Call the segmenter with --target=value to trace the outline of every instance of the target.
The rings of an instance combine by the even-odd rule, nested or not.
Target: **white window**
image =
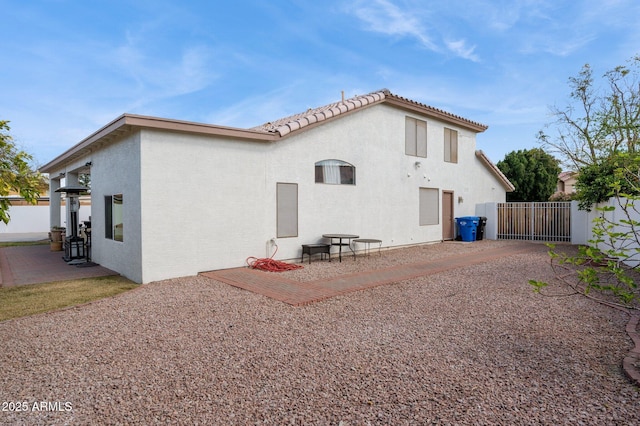
[[[439,190],[436,188],[419,188],[419,226],[428,225],[437,225],[439,222]]]
[[[324,160],[315,163],[315,183],[356,185],[356,175],[355,166],[344,161],[332,159]]]
[[[406,117],[405,122],[405,154],[410,156],[427,157],[427,125],[426,121],[420,120],[410,117]]]
[[[458,131],[446,128],[444,130],[444,162],[458,163]]]
[[[104,197],[105,203],[105,238],[123,242],[123,194],[116,194],[114,195],[109,195]]]

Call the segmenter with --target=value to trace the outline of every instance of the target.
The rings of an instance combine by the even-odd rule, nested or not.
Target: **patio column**
[[[61,187],[60,180],[59,178],[50,178],[49,198],[50,202],[49,210],[50,222],[50,228],[53,228],[55,226],[61,226],[61,194],[54,191]]]

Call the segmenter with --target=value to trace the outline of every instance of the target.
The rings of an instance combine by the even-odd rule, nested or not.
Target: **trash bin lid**
[[[464,220],[470,222],[474,222],[472,223],[478,224],[480,220],[480,217],[476,216],[464,216],[466,217],[461,217],[458,219]]]

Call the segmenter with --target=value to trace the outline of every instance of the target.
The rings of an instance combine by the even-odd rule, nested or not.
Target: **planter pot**
[[[63,229],[54,229],[56,230],[52,230],[49,234],[50,238],[50,251],[62,251],[62,243],[63,235],[66,231]]]

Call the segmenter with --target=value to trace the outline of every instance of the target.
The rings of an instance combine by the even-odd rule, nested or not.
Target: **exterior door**
[[[453,191],[446,191],[442,190],[442,240],[453,240],[455,237],[454,204],[454,195]]]

